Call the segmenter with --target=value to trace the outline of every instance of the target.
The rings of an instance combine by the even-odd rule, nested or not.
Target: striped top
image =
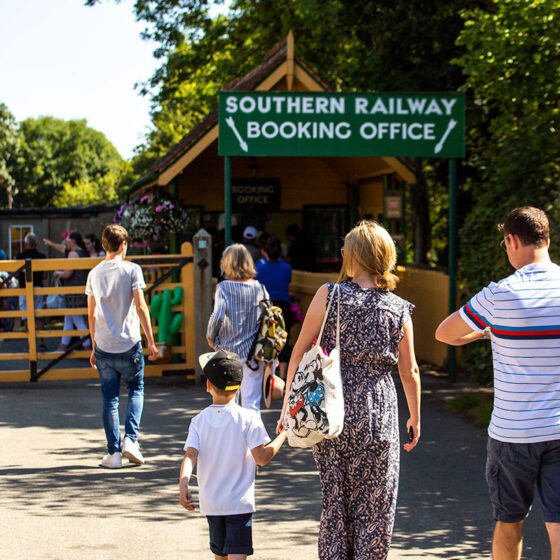
[[[491,328],[494,374],[494,406],[488,432],[492,438],[505,442],[524,443],[547,441],[560,439],[560,267],[551,263],[534,263],[524,267],[497,283],[492,283],[477,294],[459,311],[467,324],[480,333],[486,326]]]
[[[256,281],[221,281],[217,286],[215,294],[214,308],[209,320],[207,331],[207,337],[214,339],[215,349],[223,349],[237,354],[240,358],[245,359],[248,355],[258,330],[262,311],[259,302],[264,299],[269,299],[269,295],[260,283]]]

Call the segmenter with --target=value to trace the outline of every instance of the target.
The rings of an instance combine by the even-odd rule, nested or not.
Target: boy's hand
[[[148,345],[149,353],[148,359],[149,361],[153,361],[157,360],[159,356],[159,352],[157,347],[155,343],[153,343]]]
[[[180,487],[180,502],[183,507],[189,511],[194,511],[195,509],[194,501],[193,497],[190,493],[188,488],[188,484],[182,482],[181,480]]]

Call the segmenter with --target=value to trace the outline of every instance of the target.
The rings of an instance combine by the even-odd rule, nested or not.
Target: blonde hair
[[[246,280],[254,278],[256,276],[256,272],[252,257],[244,245],[240,244],[233,244],[225,249],[223,253],[220,265],[223,274],[230,280]]]
[[[341,282],[351,277],[349,273],[354,262],[362,269],[373,276],[380,288],[394,290],[399,278],[391,272],[396,267],[397,254],[394,242],[389,233],[380,225],[374,221],[363,220],[345,236],[342,268],[337,281]]]

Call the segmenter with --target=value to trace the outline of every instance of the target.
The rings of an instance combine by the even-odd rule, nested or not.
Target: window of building
[[[9,227],[9,253],[8,258],[13,260],[16,256],[18,254],[24,250],[24,242],[25,236],[29,233],[33,233],[34,230],[32,225],[14,225]]]

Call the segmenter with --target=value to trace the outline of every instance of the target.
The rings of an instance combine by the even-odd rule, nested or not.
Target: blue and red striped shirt
[[[461,316],[472,329],[479,332],[490,326],[492,345],[494,373],[494,405],[491,422],[488,429],[489,435],[496,440],[517,443],[540,442],[560,439],[560,267],[552,263],[535,263],[523,267],[510,276],[481,290],[460,309]]]

